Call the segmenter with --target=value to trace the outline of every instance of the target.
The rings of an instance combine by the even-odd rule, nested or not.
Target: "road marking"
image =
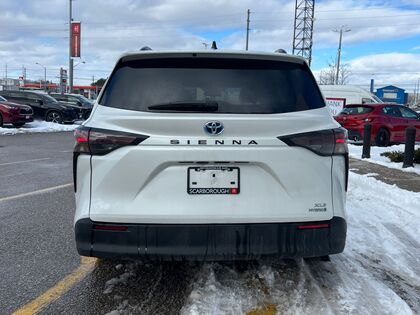
[[[50,158],[41,158],[39,159],[35,159],[20,161],[4,163],[0,164],[0,166],[10,165],[17,164],[32,162],[46,160],[52,159]]]
[[[92,272],[95,267],[97,262],[97,258],[87,257],[81,257],[81,265],[76,269],[72,273],[61,280],[53,287],[49,289],[41,295],[34,300],[17,310],[11,315],[31,315],[39,313],[43,309],[55,301],[67,292],[74,286],[85,278],[88,274]]]
[[[5,201],[13,200],[16,199],[28,196],[40,194],[56,190],[63,188],[69,187],[73,185],[73,183],[69,183],[61,185],[38,190],[30,192],[20,194],[16,195],[8,196],[0,198],[0,202]]]

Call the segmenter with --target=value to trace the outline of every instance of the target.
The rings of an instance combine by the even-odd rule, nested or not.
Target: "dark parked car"
[[[31,107],[26,105],[17,104],[17,103],[8,102],[4,97],[0,96],[0,128],[5,124],[11,124],[16,127],[21,127],[27,122],[33,121],[33,111]]]
[[[415,127],[417,131],[416,134],[416,141],[420,141],[420,115],[414,111],[404,106],[395,104],[379,104],[353,104],[345,106],[341,113],[335,118],[342,126],[348,130],[348,139],[358,141],[363,139],[364,124],[369,123],[372,125],[372,140],[379,146],[387,146],[394,143],[405,143],[405,130],[409,127]]]
[[[33,109],[34,117],[47,121],[58,123],[72,123],[80,118],[79,115],[80,110],[74,106],[67,103],[60,102],[55,99],[46,93],[35,91],[0,91],[0,95],[12,102],[21,104],[28,105]]]
[[[93,107],[93,102],[88,99],[82,95],[78,94],[68,94],[54,93],[50,93],[51,96],[60,101],[69,103],[73,105],[77,106],[81,109],[82,113],[82,118],[85,119],[89,118],[91,112]]]

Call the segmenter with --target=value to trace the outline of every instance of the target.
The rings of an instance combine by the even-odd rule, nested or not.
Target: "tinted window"
[[[38,95],[34,93],[26,93],[23,95],[21,95],[30,100],[41,100],[41,97]]]
[[[140,111],[151,111],[147,108],[154,105],[181,102],[201,103],[210,102],[219,104],[216,113],[279,113],[299,111],[324,107],[324,101],[309,70],[306,65],[273,61],[228,59],[192,58],[179,58],[175,59],[144,60],[130,61],[117,65],[100,101],[102,105],[118,108]]]
[[[398,107],[394,106],[388,106],[383,108],[383,111],[386,115],[396,117],[401,117],[401,113]]]
[[[40,94],[40,95],[46,103],[47,102],[56,102],[58,101],[49,95],[47,94]]]
[[[51,94],[51,96],[57,100],[66,100],[66,97],[62,95],[58,94]]]
[[[4,97],[0,96],[0,101],[7,101]]]
[[[18,98],[22,98],[24,96],[23,93],[17,92],[8,92],[9,96],[11,97]]]
[[[410,119],[417,119],[418,117],[417,113],[407,108],[403,107],[400,108],[400,109],[402,116],[402,117]]]
[[[360,115],[369,113],[373,111],[373,109],[372,107],[362,106],[358,106],[356,107],[347,107],[343,109],[342,114],[355,115]]]

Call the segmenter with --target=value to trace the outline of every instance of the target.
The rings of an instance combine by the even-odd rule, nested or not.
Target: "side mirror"
[[[43,103],[43,100],[39,99],[38,98],[35,102],[40,105],[43,105],[44,101]]]
[[[79,101],[77,101],[77,105],[80,107],[82,107],[82,103]]]

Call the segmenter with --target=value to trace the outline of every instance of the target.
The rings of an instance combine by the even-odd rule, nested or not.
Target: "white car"
[[[312,73],[302,58],[285,54],[271,53],[211,51],[171,52],[142,51],[122,55],[100,94],[89,119],[75,131],[76,143],[74,151],[74,178],[76,194],[75,231],[78,252],[83,256],[178,260],[219,260],[254,259],[265,256],[286,257],[313,257],[339,253],[344,250],[346,235],[345,204],[348,167],[346,132],[329,114]]]

